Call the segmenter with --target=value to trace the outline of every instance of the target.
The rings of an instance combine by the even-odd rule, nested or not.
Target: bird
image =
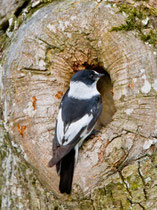
[[[83,142],[86,138],[90,136],[100,115],[102,111],[102,99],[101,95],[97,89],[97,81],[105,74],[99,73],[94,70],[84,69],[86,70],[80,70],[73,75],[70,81],[70,86],[64,95],[62,99],[59,107],[58,116],[56,122],[55,133],[53,141],[53,155],[52,159],[48,162],[48,167],[53,167],[55,164],[57,172],[60,177],[59,189],[61,193],[71,194],[73,177],[74,172],[74,168],[77,162],[78,156],[78,151]]]

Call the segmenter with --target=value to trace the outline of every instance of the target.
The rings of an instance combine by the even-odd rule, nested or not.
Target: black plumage
[[[61,169],[60,174],[60,180],[59,189],[61,193],[65,193],[70,194],[71,192],[73,176],[74,171],[75,159],[75,150],[73,149],[65,156],[64,156],[61,162],[62,165],[60,171]]]

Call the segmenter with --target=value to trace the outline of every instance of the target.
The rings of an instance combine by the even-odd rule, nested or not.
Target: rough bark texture
[[[0,3],[0,25],[2,25],[2,26],[6,24],[9,18],[10,18],[16,13],[17,9],[21,7],[25,1],[15,0],[1,0]]]
[[[154,49],[150,46],[146,45],[135,36],[134,32],[115,32],[110,30],[113,26],[123,24],[125,18],[120,14],[116,14],[117,9],[104,1],[100,2],[81,0],[77,2],[71,0],[67,1],[56,1],[34,13],[32,17],[23,23],[12,40],[10,47],[6,50],[2,68],[3,74],[2,98],[4,113],[2,123],[6,129],[1,126],[2,135],[1,140],[1,174],[0,185],[2,185],[1,194],[1,209],[54,209],[58,207],[62,209],[152,209],[157,206],[157,185],[156,181],[157,175],[156,142],[157,144],[157,75]],[[66,91],[69,81],[75,70],[91,67],[106,70],[109,74],[113,83],[114,105],[110,94],[111,83],[106,87],[107,80],[100,81],[99,87],[103,97],[104,106],[103,113],[100,119],[101,133],[85,143],[80,151],[78,163],[75,169],[73,191],[71,198],[58,192],[58,178],[54,168],[50,169],[46,166],[52,155],[52,142],[58,106],[60,102],[60,94]],[[108,124],[115,110],[114,104],[117,110],[109,124]]]

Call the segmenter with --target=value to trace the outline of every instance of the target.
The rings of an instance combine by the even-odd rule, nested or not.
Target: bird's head
[[[84,70],[80,71],[77,71],[79,72],[75,73],[71,79],[71,83],[80,82],[84,83],[85,85],[90,86],[96,84],[97,82],[100,78],[101,77],[105,75],[100,73],[99,73],[93,70]]]
[[[105,75],[103,74],[101,74],[93,70],[83,70],[81,71],[77,71],[79,72],[75,73],[71,79],[70,84],[70,88],[68,94],[68,96],[73,98],[80,99],[88,99],[92,98],[92,97],[100,94],[97,89],[97,85],[96,87],[97,82],[100,78],[101,77]]]

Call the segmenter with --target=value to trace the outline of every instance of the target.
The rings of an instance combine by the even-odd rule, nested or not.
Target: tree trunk
[[[3,76],[3,85],[1,85],[3,114],[2,115],[0,145],[1,143],[1,173],[0,183],[1,187],[1,209],[8,209],[132,209],[154,209],[157,205],[157,185],[156,181],[157,175],[157,160],[156,156],[157,138],[157,68],[154,48],[140,40],[133,31],[112,31],[111,28],[125,23],[125,17],[121,14],[117,13],[118,9],[105,1],[89,1],[81,0],[77,2],[73,0],[66,1],[55,1],[41,8],[36,12],[20,26],[16,33],[11,36],[11,45],[5,48],[1,69]],[[84,143],[83,147],[80,149],[78,162],[75,169],[72,196],[61,195],[58,190],[58,177],[54,168],[48,168],[47,165],[52,155],[52,142],[58,108],[62,95],[68,87],[69,81],[74,72],[85,68],[93,69],[106,72],[106,77],[99,82],[98,86],[103,98],[103,112],[99,120],[98,126],[101,132]]]

